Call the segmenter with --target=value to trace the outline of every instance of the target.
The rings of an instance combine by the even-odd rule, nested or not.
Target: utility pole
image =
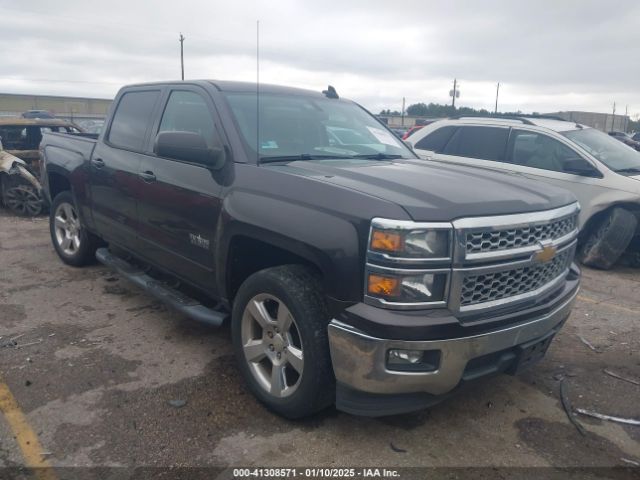
[[[180,44],[180,48],[181,68],[181,78],[184,82],[184,58],[183,45],[185,38],[181,32],[179,38]]]
[[[628,114],[628,105],[626,105],[625,108],[625,125],[624,129],[625,133],[627,132],[628,128],[628,119],[629,121]]]
[[[457,89],[457,79],[454,78],[453,88],[454,89],[450,91],[450,96],[452,96],[452,106],[454,110],[455,108],[455,101],[456,97],[459,97],[459,92]]]
[[[614,100],[613,107],[613,111],[612,122],[611,131],[615,130],[615,117],[616,107],[616,103]]]
[[[402,102],[401,120],[401,126],[404,126],[405,108],[405,97],[403,97]]]
[[[496,92],[495,109],[494,114],[497,114],[498,106],[498,100],[500,84],[498,81],[497,86]]]

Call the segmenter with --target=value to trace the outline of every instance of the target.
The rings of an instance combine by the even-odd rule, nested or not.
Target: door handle
[[[105,166],[105,162],[100,158],[95,158],[91,160],[93,164],[96,168],[102,168]]]
[[[156,177],[154,173],[150,171],[147,171],[139,173],[139,175],[145,182],[150,183],[156,181]]]

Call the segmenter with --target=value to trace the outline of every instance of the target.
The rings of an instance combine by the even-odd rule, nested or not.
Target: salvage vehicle
[[[3,149],[2,139],[0,137],[0,200],[4,206],[20,216],[38,216],[43,210],[42,190],[40,183],[30,170],[24,161],[12,155]]]
[[[369,112],[329,88],[321,93],[285,87],[219,81],[187,81],[127,86],[119,91],[98,140],[81,135],[46,133],[43,138],[44,188],[51,201],[50,228],[53,245],[62,262],[79,267],[95,258],[189,317],[217,326],[230,320],[231,339],[240,371],[252,393],[271,410],[289,418],[305,417],[334,403],[345,412],[374,416],[402,413],[429,406],[472,381],[499,372],[515,374],[540,359],[570,313],[579,286],[580,272],[573,262],[577,234],[579,206],[568,191],[506,175],[496,175],[480,169],[422,161]]]
[[[593,128],[557,119],[540,117],[495,118],[461,117],[439,121],[416,133],[407,141],[422,158],[444,163],[473,166],[496,172],[506,172],[538,180],[568,189],[578,198],[581,207],[580,220],[579,257],[585,265],[602,269],[610,269],[628,247],[637,233],[640,214],[640,154],[612,137]]]
[[[44,132],[56,132],[77,133],[81,130],[74,124],[65,120],[44,117],[36,118],[30,116],[25,118],[19,117],[0,117],[0,133],[5,149],[8,153],[25,161],[29,168],[39,177],[40,172],[40,163],[39,146]]]

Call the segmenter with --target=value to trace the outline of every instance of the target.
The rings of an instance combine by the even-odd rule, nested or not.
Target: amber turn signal
[[[400,282],[397,278],[381,276],[382,275],[369,274],[368,279],[368,292],[371,294],[380,296],[393,297],[398,296],[400,292]]]
[[[400,234],[393,232],[378,230],[373,230],[372,233],[370,245],[371,249],[376,250],[380,250],[394,252],[399,252],[402,248],[402,238]]]

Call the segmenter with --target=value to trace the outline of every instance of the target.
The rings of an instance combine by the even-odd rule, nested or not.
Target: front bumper
[[[460,338],[419,341],[393,340],[373,337],[345,323],[335,320],[330,323],[328,328],[331,356],[338,387],[336,404],[339,409],[351,413],[375,416],[401,413],[422,408],[438,401],[458,387],[468,378],[484,376],[468,369],[468,365],[481,366],[485,374],[507,370],[515,355],[514,350],[523,345],[550,340],[561,327],[569,315],[577,294],[577,287],[551,310],[532,319],[489,332]],[[387,369],[387,357],[390,349],[440,351],[439,365],[432,371],[400,371]],[[492,360],[488,363],[482,361],[487,358]]]

